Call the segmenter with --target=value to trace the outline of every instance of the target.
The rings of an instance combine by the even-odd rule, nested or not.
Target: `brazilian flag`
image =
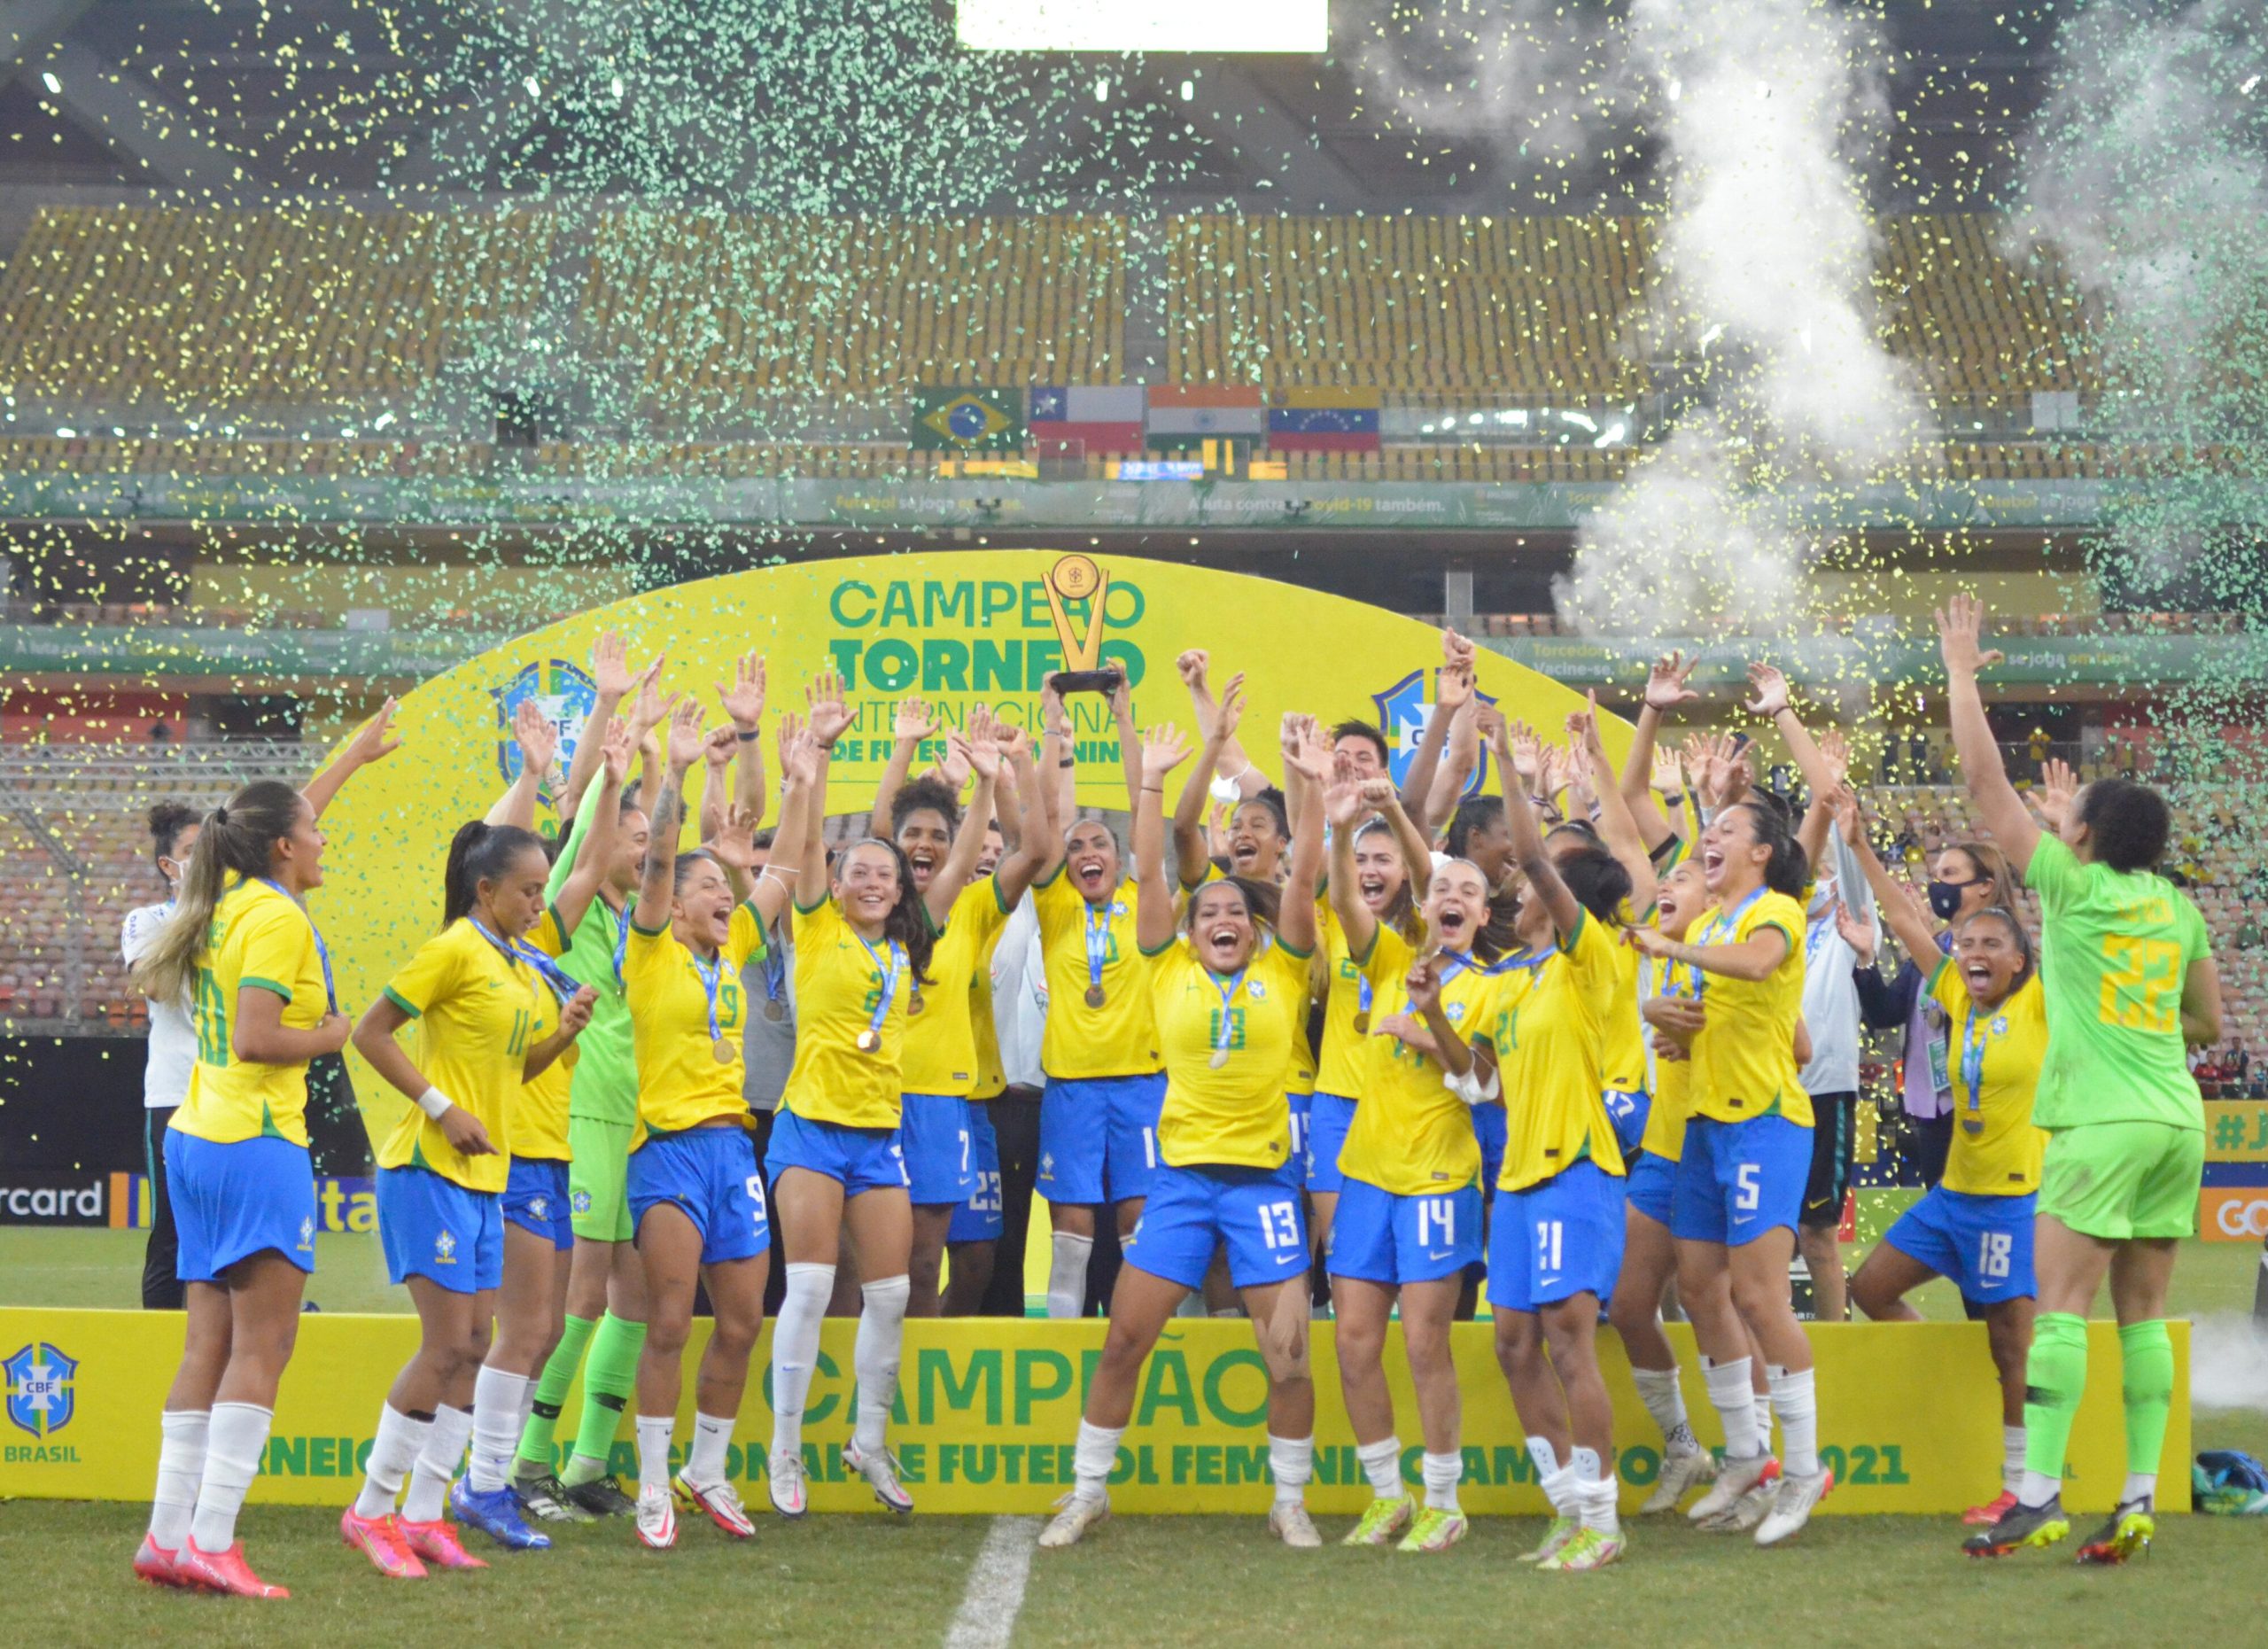
[[[965,451],[1019,449],[1026,443],[1025,392],[1021,389],[969,388],[929,388],[914,390],[910,445],[916,449]]]

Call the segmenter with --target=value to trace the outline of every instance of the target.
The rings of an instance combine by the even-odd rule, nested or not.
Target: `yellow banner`
[[[1025,1513],[1045,1511],[1068,1485],[1083,1391],[1102,1347],[1104,1324],[966,1318],[909,1323],[891,1443],[923,1513]],[[1992,1497],[2000,1484],[2000,1399],[1981,1324],[1868,1325],[1814,1326],[1822,1457],[1838,1480],[1825,1513],[1949,1513]],[[0,1309],[0,1348],[9,1348],[6,1425],[0,1429],[0,1497],[144,1500],[154,1481],[160,1408],[181,1352],[184,1321],[179,1314]],[[1247,1323],[1177,1320],[1146,1366],[1113,1487],[1114,1508],[1129,1513],[1260,1513],[1269,1503],[1264,1373]],[[353,1494],[387,1387],[417,1343],[414,1318],[317,1313],[303,1319],[254,1500],[342,1505]],[[1471,1513],[1536,1514],[1545,1511],[1485,1322],[1455,1331],[1465,1431],[1464,1505]],[[2080,1512],[2109,1508],[2124,1476],[2118,1348],[2113,1325],[2092,1323],[2087,1390],[2071,1438],[2066,1503]],[[813,1506],[826,1512],[874,1511],[872,1494],[843,1471],[838,1452],[853,1413],[852,1322],[828,1320],[807,1410],[805,1456]],[[1371,1496],[1345,1420],[1328,1324],[1314,1338],[1318,1405],[1314,1510],[1352,1516]],[[1599,1342],[1612,1393],[1626,1507],[1643,1499],[1660,1463],[1616,1340]],[[2188,1508],[2189,1325],[2172,1323],[2176,1396],[2164,1446],[2161,1505]],[[770,1434],[766,1326],[726,1464],[735,1481],[760,1479]],[[1717,1433],[1686,1328],[1672,1325],[1694,1427],[1707,1442]],[[1402,1437],[1420,1435],[1396,1328],[1386,1356]],[[1402,1463],[1406,1482],[1418,1485],[1421,1449],[1412,1441]],[[614,1469],[634,1474],[633,1446],[616,1443]],[[678,1420],[680,1449],[692,1422],[690,1381]],[[706,1331],[697,1324],[685,1366],[695,1366]]]
[[[2218,1101],[2206,1103],[2207,1161],[2224,1163],[2268,1163],[2268,1102]]]

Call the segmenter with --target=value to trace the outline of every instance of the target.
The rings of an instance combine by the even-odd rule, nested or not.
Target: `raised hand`
[[[766,702],[767,663],[763,654],[752,650],[736,660],[734,680],[730,688],[719,683],[716,689],[721,705],[736,729],[748,732],[758,727]]]
[[[1874,958],[1875,937],[1870,925],[1858,917],[1838,898],[1832,906],[1838,934],[1858,955],[1862,963],[1871,963]]]
[[[633,746],[643,747],[647,734],[668,719],[673,711],[675,701],[672,696],[664,695],[659,685],[659,675],[665,661],[666,654],[659,654],[636,679],[633,705],[630,719]]]
[[[602,769],[610,783],[617,788],[626,782],[633,749],[627,724],[618,717],[610,719],[604,731],[602,748]]]
[[[707,741],[701,725],[701,711],[697,703],[688,696],[675,705],[669,721],[666,751],[669,766],[672,772],[681,774],[703,758]]]
[[[713,771],[720,771],[730,764],[736,751],[738,738],[737,731],[731,725],[711,729],[705,735],[703,758],[707,766]]]
[[[1835,785],[1842,785],[1849,773],[1851,751],[1848,737],[1839,726],[1829,726],[1816,741],[1822,758],[1826,762]]]
[[[756,851],[753,844],[755,815],[740,805],[729,806],[715,834],[705,845],[714,857],[726,865],[745,871],[755,868]]]
[[[1701,696],[1687,685],[1698,660],[1687,661],[1678,650],[1658,661],[1651,668],[1643,696],[1644,704],[1658,712],[1666,712],[1683,704],[1698,701]]]
[[[1043,686],[1041,693],[1042,724],[1044,733],[1068,740],[1070,731],[1068,719],[1060,693],[1053,687],[1052,677]]]
[[[789,755],[798,739],[808,735],[807,722],[791,712],[782,712],[775,728],[775,753],[784,782]]]
[[[1184,684],[1193,693],[1200,693],[1205,689],[1209,659],[1208,652],[1201,649],[1191,649],[1182,652],[1176,660],[1176,667]]]
[[[1752,663],[1746,668],[1752,695],[1744,706],[1751,713],[1768,718],[1773,717],[1790,708],[1789,687],[1783,673],[1776,668],[1761,663]]]
[[[812,735],[808,726],[790,715],[782,718],[778,755],[783,790],[792,783],[808,787],[817,783],[819,766],[819,745]]]
[[[1439,966],[1434,953],[1429,952],[1415,959],[1404,980],[1410,1008],[1413,1014],[1422,1015],[1439,1004],[1441,984]]]
[[[1658,746],[1653,758],[1650,783],[1654,791],[1666,797],[1682,796],[1686,790],[1686,778],[1683,763],[1676,751]]]
[[[1108,696],[1114,718],[1122,728],[1130,728],[1132,717],[1130,684],[1124,665],[1113,663],[1105,666],[1116,673],[1116,681]]]
[[[593,649],[593,678],[598,698],[616,704],[632,690],[635,679],[628,665],[626,645],[619,632],[608,629],[597,638]]]
[[[854,720],[845,700],[845,684],[838,673],[829,670],[821,672],[806,688],[810,732],[819,748],[829,751]]]
[[[346,747],[342,759],[356,767],[382,758],[400,748],[403,739],[392,735],[391,724],[397,707],[397,700],[390,695],[382,704],[377,712],[360,727]]]
[[[1244,673],[1239,672],[1231,677],[1220,694],[1212,731],[1212,741],[1216,746],[1224,743],[1237,730],[1244,707]]]
[[[908,696],[900,700],[896,710],[893,729],[895,737],[901,741],[923,739],[932,736],[936,728],[928,703],[918,696]]]
[[[1973,675],[1984,667],[2002,662],[2004,656],[2000,650],[1984,649],[1980,642],[1985,608],[1977,597],[1959,593],[1934,615],[1940,636],[1941,653],[1949,674],[1964,673]]]
[[[1191,752],[1186,736],[1177,726],[1169,723],[1153,727],[1141,735],[1140,750],[1144,781],[1160,782],[1188,758]]]
[[[1288,771],[1295,771],[1310,782],[1321,784],[1324,779],[1329,759],[1327,753],[1319,742],[1309,742],[1307,734],[1313,719],[1288,711],[1282,718],[1280,730],[1280,748]]]
[[[2070,819],[2079,787],[2076,775],[2069,764],[2061,758],[2051,758],[2042,765],[2042,781],[2039,789],[2039,807],[2041,816],[2059,836]]]
[[[1474,675],[1470,657],[1461,662],[1444,665],[1437,673],[1434,698],[1435,713],[1454,713],[1472,699],[1474,692]]]
[[[1349,755],[1341,753],[1334,756],[1329,778],[1323,790],[1326,821],[1334,831],[1343,831],[1353,827],[1365,811],[1364,794],[1365,783]]]
[[[969,734],[962,737],[963,758],[983,782],[994,783],[999,779],[1005,754],[993,736],[993,729],[988,715],[980,705],[971,712]]]
[[[1501,756],[1509,762],[1516,774],[1533,790],[1544,774],[1544,747],[1533,728],[1522,720],[1511,719],[1505,722]]]
[[[1854,789],[1845,782],[1829,797],[1829,804],[1839,832],[1846,844],[1855,848],[1860,843],[1863,823],[1859,799]]]
[[[1472,672],[1476,656],[1475,643],[1454,629],[1444,629],[1442,635],[1444,669],[1462,669],[1469,677]]]
[[[558,742],[556,729],[532,700],[523,700],[515,712],[513,735],[522,756],[523,771],[540,776],[548,774],[556,758]]]

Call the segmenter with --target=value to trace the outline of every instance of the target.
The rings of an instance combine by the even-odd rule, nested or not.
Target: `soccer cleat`
[[[1748,1533],[1757,1528],[1771,1511],[1777,1488],[1777,1477],[1750,1490],[1725,1511],[1694,1525],[1697,1529],[1713,1533]]]
[[[454,1527],[443,1518],[420,1522],[400,1520],[399,1525],[401,1537],[410,1552],[431,1567],[456,1570],[478,1570],[489,1567],[485,1560],[474,1556],[465,1550]]]
[[[677,1500],[688,1510],[704,1512],[726,1534],[742,1539],[752,1537],[755,1531],[737,1490],[728,1482],[703,1488],[692,1483],[680,1474],[672,1485]]]
[[[1759,1545],[1770,1546],[1795,1536],[1806,1524],[1814,1508],[1833,1489],[1835,1481],[1832,1471],[1824,1467],[1810,1475],[1783,1474],[1770,1509],[1756,1528],[1754,1538]]]
[[[489,1491],[473,1491],[467,1478],[459,1477],[450,1487],[449,1504],[461,1524],[478,1528],[501,1545],[512,1550],[548,1550],[552,1544],[548,1536],[529,1528],[522,1515],[519,1501],[509,1487]]]
[[[1752,1490],[1771,1484],[1782,1471],[1778,1461],[1767,1451],[1742,1458],[1727,1458],[1718,1463],[1714,1482],[1707,1493],[1687,1510],[1686,1516],[1695,1523],[1705,1523],[1720,1517]]]
[[[427,1572],[417,1556],[408,1547],[398,1516],[391,1513],[380,1517],[362,1517],[351,1504],[342,1513],[340,1527],[343,1544],[367,1555],[379,1573],[391,1578],[423,1579]]]
[[[770,1500],[775,1511],[790,1519],[802,1518],[808,1509],[805,1477],[800,1452],[776,1449],[768,1458],[767,1485]]]
[[[509,1483],[524,1511],[541,1521],[570,1523],[594,1521],[595,1514],[571,1500],[568,1489],[555,1474],[545,1472],[524,1477],[516,1475]]]
[[[178,1570],[178,1552],[158,1546],[152,1536],[145,1533],[144,1539],[133,1559],[132,1570],[137,1577],[151,1583],[171,1588],[185,1588],[191,1584]]]
[[[1990,1526],[2017,1503],[2015,1492],[2005,1490],[1992,1501],[1967,1508],[1962,1516],[1962,1523],[1973,1527]]]
[[[1408,1496],[1374,1498],[1353,1529],[1340,1540],[1342,1545],[1352,1547],[1382,1547],[1393,1543],[1412,1522],[1417,1510],[1415,1502]]]
[[[1303,1502],[1277,1502],[1272,1507],[1268,1517],[1268,1531],[1290,1549],[1318,1549],[1324,1544]]]
[[[636,1534],[640,1542],[650,1549],[667,1550],[676,1544],[678,1529],[674,1505],[669,1490],[656,1486],[641,1486],[636,1503]]]
[[[565,1497],[570,1503],[597,1519],[634,1514],[636,1501],[625,1494],[612,1474],[602,1474],[586,1482],[565,1486]]]
[[[1518,1561],[1541,1563],[1555,1555],[1571,1541],[1579,1531],[1580,1526],[1574,1518],[1555,1514],[1542,1541],[1537,1547],[1518,1556]]]
[[[2070,1523],[2057,1496],[2043,1505],[2032,1508],[2019,1502],[2000,1516],[1992,1525],[1977,1532],[1964,1541],[1961,1551],[1974,1557],[2001,1557],[2023,1548],[2046,1548],[2068,1536]]]
[[[913,1507],[913,1500],[898,1481],[898,1462],[886,1448],[870,1456],[858,1449],[854,1440],[843,1444],[842,1458],[844,1466],[863,1475],[868,1482],[878,1502],[888,1510],[901,1514],[910,1513]]]
[[[1718,1473],[1714,1457],[1705,1450],[1689,1449],[1664,1455],[1654,1490],[1640,1509],[1640,1515],[1662,1513],[1674,1510],[1683,1497],[1696,1486],[1713,1482]]]
[[[1626,1543],[1620,1533],[1610,1534],[1587,1525],[1559,1550],[1540,1562],[1539,1570],[1553,1572],[1587,1572],[1603,1567],[1618,1560],[1624,1553]]]
[[[1463,1539],[1468,1529],[1467,1520],[1461,1512],[1429,1506],[1420,1511],[1409,1532],[1396,1548],[1400,1552],[1426,1553],[1445,1552]]]
[[[291,1596],[287,1589],[261,1581],[249,1567],[240,1540],[221,1553],[208,1553],[197,1547],[193,1536],[185,1539],[176,1557],[176,1569],[188,1586],[228,1596],[284,1600]]]
[[[2147,1556],[2155,1534],[2154,1505],[2148,1499],[2126,1503],[2116,1509],[2105,1524],[2078,1548],[2076,1560],[2080,1565],[2104,1566],[2121,1564],[2139,1554]]]
[[[1074,1491],[1064,1495],[1055,1504],[1055,1514],[1037,1539],[1039,1549],[1063,1549],[1077,1544],[1087,1531],[1107,1519],[1110,1513],[1107,1494],[1084,1500]]]

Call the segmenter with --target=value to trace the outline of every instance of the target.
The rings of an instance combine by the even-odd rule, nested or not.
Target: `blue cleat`
[[[553,1543],[548,1536],[529,1528],[524,1518],[520,1503],[509,1486],[485,1493],[471,1490],[467,1478],[460,1477],[451,1486],[448,1504],[461,1524],[479,1529],[501,1545],[512,1550],[548,1550]]]

